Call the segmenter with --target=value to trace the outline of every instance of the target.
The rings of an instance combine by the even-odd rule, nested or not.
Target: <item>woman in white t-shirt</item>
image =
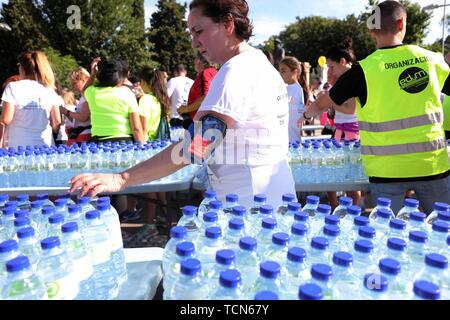
[[[5,89],[2,97],[3,107],[0,123],[6,126],[6,138],[7,142],[4,146],[13,147],[32,145],[45,145],[50,146],[54,145],[53,132],[57,133],[61,123],[61,119],[59,111],[60,98],[55,91],[55,81],[53,72],[45,54],[39,51],[34,51],[21,54],[18,59],[19,73],[22,80],[15,82],[11,82]]]
[[[185,166],[185,156],[207,159],[210,182],[220,200],[224,200],[226,193],[235,193],[240,196],[239,203],[248,207],[252,204],[254,194],[263,193],[267,195],[268,203],[275,207],[282,204],[282,195],[286,193],[295,193],[294,183],[287,158],[288,148],[288,103],[286,86],[277,70],[273,67],[262,52],[253,48],[246,43],[253,31],[248,16],[249,9],[246,0],[205,1],[201,0],[194,0],[190,5],[188,26],[192,36],[193,45],[208,61],[223,65],[212,82],[210,89],[194,119],[197,124],[192,142],[189,138],[183,155],[183,142],[173,145],[149,160],[119,174],[83,174],[71,179],[71,192],[81,187],[81,194],[88,194],[92,196],[100,192],[111,191],[119,191],[129,186],[143,183],[161,178]],[[219,144],[220,135],[216,136],[216,149],[213,157],[208,157],[213,147],[212,140],[201,134],[205,128],[211,127],[226,131],[225,139]]]

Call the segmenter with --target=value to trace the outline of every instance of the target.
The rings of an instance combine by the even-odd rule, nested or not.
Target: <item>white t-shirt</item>
[[[85,127],[91,125],[91,123],[90,119],[86,120],[88,121],[82,122],[78,120],[74,120],[74,127],[78,127],[82,126]],[[75,112],[80,113],[83,108],[83,105],[86,101],[83,95],[81,97],[76,107],[76,108]],[[91,133],[91,129],[86,129],[79,134],[89,134]]]
[[[199,111],[214,111],[228,116],[235,120],[233,127],[227,130],[225,140],[216,150],[215,163],[211,161],[208,167],[208,174],[211,185],[215,191],[219,200],[224,201],[226,194],[235,193],[240,197],[239,203],[248,207],[253,204],[253,195],[258,194],[266,194],[268,198],[268,203],[276,207],[282,203],[282,195],[286,193],[295,193],[295,186],[287,159],[288,149],[288,103],[286,86],[280,75],[269,62],[261,50],[249,49],[226,62],[212,81],[210,89],[201,106]]]
[[[169,98],[170,97],[172,105],[172,109],[171,118],[181,118],[177,111],[177,108],[187,103],[190,90],[194,82],[194,80],[184,76],[181,76],[172,78],[168,81],[167,88]]]
[[[298,128],[297,123],[298,120],[302,115],[305,110],[305,106],[303,102],[304,101],[303,90],[300,84],[296,83],[287,86],[288,95],[289,103],[289,142],[294,143],[292,142],[301,141],[300,128]]]
[[[58,106],[60,102],[60,98],[53,89],[47,88],[35,81],[31,80],[20,80],[22,81],[12,82],[5,88],[2,98],[3,101],[11,104],[14,108],[14,115],[12,121],[7,127],[6,133],[9,147],[25,146],[30,145],[45,145],[50,146],[54,145],[52,133],[52,129],[50,125],[50,112],[53,106]]]

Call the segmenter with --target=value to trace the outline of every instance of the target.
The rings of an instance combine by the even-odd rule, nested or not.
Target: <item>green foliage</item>
[[[154,48],[155,55],[154,59],[159,65],[160,69],[166,71],[170,74],[176,65],[183,64],[190,68],[190,71],[193,72],[194,51],[192,49],[190,36],[187,30],[187,24],[185,17],[187,6],[179,4],[174,0],[158,0],[157,6],[158,10],[152,14],[150,21],[151,27],[148,32],[148,38],[151,43],[157,44]]]
[[[63,87],[70,88],[70,83],[67,79],[68,75],[75,69],[78,67],[78,63],[71,55],[67,55],[63,56],[57,51],[50,47],[43,50],[45,52],[54,72],[56,77],[60,82]]]

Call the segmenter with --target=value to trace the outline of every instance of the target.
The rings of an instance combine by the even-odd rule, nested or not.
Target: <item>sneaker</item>
[[[135,210],[131,211],[127,210],[120,215],[120,222],[126,222],[139,220],[141,216],[139,211]]]

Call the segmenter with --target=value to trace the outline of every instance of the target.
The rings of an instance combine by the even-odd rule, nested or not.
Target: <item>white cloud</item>
[[[252,37],[250,41],[255,45],[260,44],[267,40],[270,36],[279,34],[285,28],[286,22],[284,21],[268,18],[270,17],[259,17],[253,20],[254,30],[254,37]]]

